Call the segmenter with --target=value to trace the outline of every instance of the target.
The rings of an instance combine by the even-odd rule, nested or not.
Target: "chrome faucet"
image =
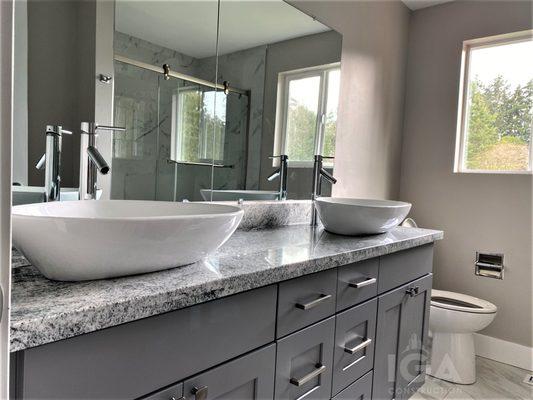
[[[45,169],[45,181],[43,197],[44,202],[56,201],[60,200],[61,177],[60,176],[61,161],[62,141],[62,134],[72,134],[72,132],[64,129],[60,126],[46,125],[46,151],[37,163],[36,168],[39,169]]]
[[[80,151],[80,168],[79,191],[79,196],[80,200],[96,199],[97,187],[97,174],[98,172],[104,175],[108,173],[110,168],[106,161],[96,147],[96,138],[99,130],[110,131],[125,131],[125,128],[119,127],[100,125],[92,122],[81,122],[81,128]]]
[[[270,156],[269,159],[280,158],[280,167],[267,178],[268,181],[272,181],[279,177],[279,200],[287,200],[287,176],[288,160],[288,156],[284,154],[277,156]]]
[[[333,157],[327,157],[320,155],[315,155],[314,158],[313,176],[312,191],[312,198],[311,221],[311,226],[317,226],[318,217],[314,200],[321,196],[322,182],[322,177],[328,181],[332,184],[334,184],[338,181],[331,174],[324,169],[323,164],[323,159],[333,159]]]

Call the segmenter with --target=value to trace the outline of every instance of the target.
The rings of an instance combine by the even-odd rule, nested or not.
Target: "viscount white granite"
[[[245,230],[273,228],[290,225],[308,224],[311,218],[311,200],[297,200],[275,201],[244,201],[240,206],[244,211],[244,216],[238,229]],[[223,204],[234,204],[237,202],[219,202]]]
[[[442,231],[399,227],[386,234],[363,237],[351,237],[334,235],[305,225],[296,225],[273,229],[237,231],[216,254],[201,262],[161,272],[114,279],[74,283],[66,283],[47,280],[32,266],[21,266],[13,270],[11,317],[11,352],[21,350],[174,310],[334,267],[426,244],[442,238]]]

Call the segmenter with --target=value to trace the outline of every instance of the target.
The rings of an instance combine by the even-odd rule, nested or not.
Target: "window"
[[[455,172],[532,173],[532,154],[531,147],[533,120],[533,50],[532,31],[519,33],[463,42],[463,52],[461,94],[459,101],[458,136],[456,153]]]
[[[315,154],[321,154],[325,156],[334,156],[340,77],[340,68],[338,63],[334,64],[295,71],[284,72],[279,75],[278,82],[278,96],[276,118],[276,137],[274,154],[288,154],[290,166],[303,167],[312,166]],[[324,164],[332,166],[332,159]]]
[[[178,161],[187,162],[222,162],[224,158],[224,151],[226,96],[223,92],[212,90],[206,90],[199,87],[182,87],[173,95],[172,116],[172,140],[171,147],[172,151],[171,158]]]

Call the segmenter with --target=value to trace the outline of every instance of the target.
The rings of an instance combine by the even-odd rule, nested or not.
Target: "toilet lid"
[[[459,293],[432,289],[431,295],[431,306],[452,310],[473,313],[496,313],[497,307],[493,304],[487,301],[471,296]]]

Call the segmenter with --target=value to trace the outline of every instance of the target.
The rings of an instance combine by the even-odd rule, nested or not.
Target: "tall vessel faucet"
[[[93,122],[81,122],[81,128],[80,151],[80,168],[79,191],[79,196],[80,200],[96,199],[97,187],[97,176],[98,172],[104,175],[110,171],[110,167],[104,158],[98,150],[96,146],[96,139],[99,131],[125,131],[125,127],[120,127],[100,125]]]
[[[73,132],[63,129],[62,126],[46,125],[46,148],[45,152],[38,162],[36,166],[37,169],[45,169],[45,181],[43,197],[43,202],[59,201],[61,193],[61,162],[62,140],[63,134],[71,134]]]
[[[267,178],[268,181],[272,181],[279,177],[279,195],[278,200],[287,200],[287,178],[288,160],[288,156],[284,154],[277,156],[272,156],[268,157],[271,159],[280,158],[280,167]]]
[[[316,198],[320,197],[321,193],[322,185],[322,179],[326,179],[328,181],[332,184],[334,184],[338,181],[331,174],[324,169],[323,164],[323,159],[332,159],[335,157],[328,157],[320,155],[314,155],[313,179],[312,188],[312,193],[311,226],[317,226],[318,217],[316,207],[314,202]]]

